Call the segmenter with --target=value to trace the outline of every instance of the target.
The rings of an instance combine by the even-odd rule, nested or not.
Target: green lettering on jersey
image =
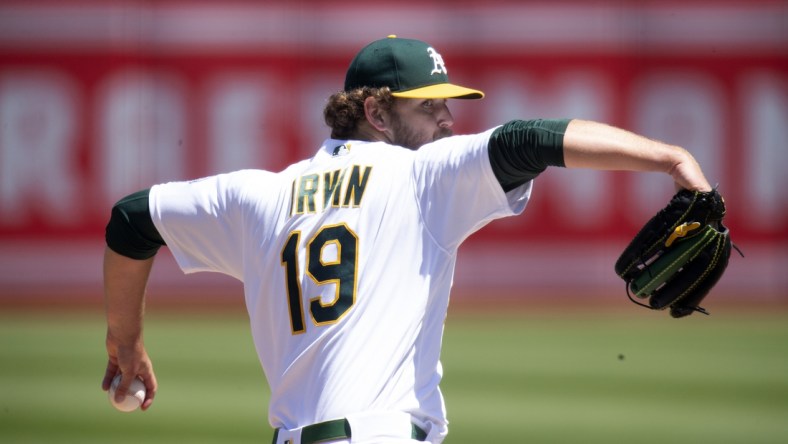
[[[328,208],[330,200],[332,206],[337,207],[339,206],[341,190],[341,186],[344,176],[343,172],[340,170],[336,170],[332,172],[324,172],[324,209]]]
[[[367,165],[362,174],[360,165],[353,165],[352,170],[345,193],[343,204],[344,207],[359,207],[363,196],[372,167]]]
[[[316,209],[314,197],[318,189],[319,181],[319,174],[311,174],[300,178],[296,203],[296,214],[303,214],[306,212],[315,213]]]
[[[353,166],[343,169],[305,175],[297,178],[292,182],[290,205],[290,216],[309,214],[314,214],[325,211],[333,207],[359,208],[361,204],[366,187],[368,185],[372,167],[368,166],[353,165]]]

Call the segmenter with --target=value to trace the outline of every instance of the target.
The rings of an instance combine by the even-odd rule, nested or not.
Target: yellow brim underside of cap
[[[484,93],[481,91],[460,86],[448,83],[444,83],[417,88],[405,91],[395,92],[392,93],[393,96],[401,98],[428,99],[454,98],[461,99],[480,99],[484,97]]]

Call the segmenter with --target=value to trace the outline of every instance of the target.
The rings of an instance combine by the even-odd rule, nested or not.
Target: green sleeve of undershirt
[[[112,210],[110,220],[106,227],[105,234],[105,239],[108,247],[119,254],[135,259],[147,259],[154,256],[165,243],[153,223],[149,209],[149,188],[127,196],[116,203]]]
[[[496,177],[503,188],[507,192],[535,178],[549,166],[565,167],[563,152],[563,139],[570,119],[539,119],[537,120],[515,120],[507,123],[496,129],[491,135],[489,143],[489,154],[491,165]]]

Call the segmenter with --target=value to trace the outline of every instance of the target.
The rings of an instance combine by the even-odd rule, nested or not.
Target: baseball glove
[[[615,271],[626,282],[627,296],[638,305],[657,310],[670,309],[670,315],[675,318],[687,316],[696,311],[708,314],[699,304],[718,281],[727,267],[732,247],[729,231],[722,223],[726,211],[723,199],[716,189],[709,192],[682,190],[676,193],[668,204],[646,223],[620,256],[615,265]],[[648,303],[638,302],[632,295]]]

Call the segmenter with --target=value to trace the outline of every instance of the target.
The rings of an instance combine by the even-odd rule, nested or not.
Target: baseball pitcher
[[[185,273],[208,271],[225,273],[242,281],[255,347],[272,394],[267,417],[275,432],[275,444],[441,442],[448,433],[446,410],[441,392],[441,342],[458,249],[465,239],[494,219],[521,214],[530,198],[535,179],[547,166],[664,172],[682,189],[704,193],[712,190],[694,159],[684,149],[657,142],[604,124],[577,120],[515,120],[477,134],[453,135],[448,99],[482,99],[483,92],[449,83],[445,61],[436,49],[424,42],[391,36],[365,46],[350,63],[343,90],[331,96],[323,114],[332,132],[312,156],[281,171],[243,170],[187,182],[159,184],[124,198],[114,206],[106,232],[107,247],[104,264],[108,362],[103,388],[118,374],[123,375],[117,396],[122,396],[134,377],[142,378],[148,390],[143,409],[152,405],[158,384],[142,338],[144,289],[156,250],[166,244]]]

